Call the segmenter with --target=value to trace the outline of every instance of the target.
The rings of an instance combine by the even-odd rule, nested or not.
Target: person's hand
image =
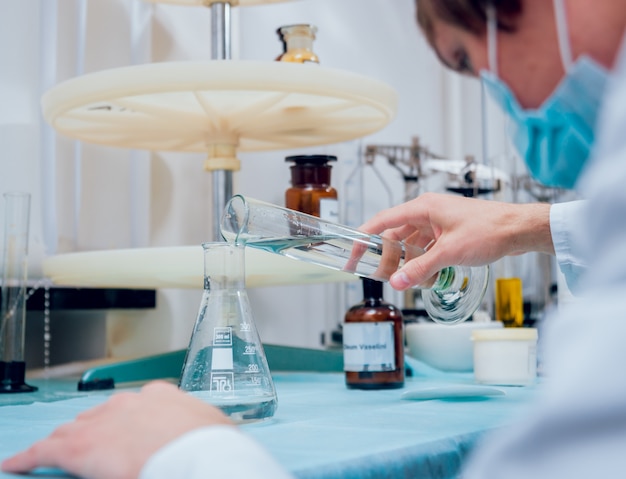
[[[394,240],[393,241],[383,237],[381,242],[375,241],[370,241],[370,235],[369,237],[354,241],[346,264],[342,270],[352,273],[359,271],[360,263],[370,248],[380,250],[380,254],[376,270],[368,275],[368,278],[379,281],[387,281],[394,272],[397,271],[399,265],[403,258],[403,249],[401,244]]]
[[[185,433],[197,428],[218,424],[227,425],[233,424],[220,410],[201,401],[165,382],[154,382],[147,385],[138,393],[123,392],[114,395],[105,403],[78,415],[75,421],[61,426],[48,437],[36,443],[28,449],[4,461],[1,467],[4,472],[23,473],[39,467],[55,467],[84,478],[95,479],[136,479],[145,463],[158,449]]]
[[[549,214],[550,204],[513,204],[469,198],[444,194],[426,193],[413,200],[381,212],[359,227],[361,231],[372,234],[379,234],[427,249],[426,253],[410,260],[390,278],[391,286],[400,291],[416,285],[425,284],[442,268],[455,265],[478,266],[488,264],[508,255],[514,255],[534,251],[555,254],[550,231]]]

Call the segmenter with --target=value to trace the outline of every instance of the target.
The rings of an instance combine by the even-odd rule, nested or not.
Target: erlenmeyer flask
[[[187,353],[180,380],[179,387],[216,406],[236,422],[245,422],[265,419],[274,415],[277,405],[277,397],[265,354],[253,319],[244,281],[244,245],[220,242],[203,244],[204,252],[204,290],[198,315]]]
[[[391,275],[407,261],[424,253],[419,247],[376,235],[371,235],[346,226],[326,221],[313,216],[235,194],[227,203],[220,224],[221,234],[226,240],[250,246],[333,269],[380,281],[388,281]],[[489,270],[487,266],[477,267],[451,266],[441,270],[428,288],[422,288],[422,296],[425,309],[434,321],[450,324],[466,320],[477,310],[480,305],[488,284]]]

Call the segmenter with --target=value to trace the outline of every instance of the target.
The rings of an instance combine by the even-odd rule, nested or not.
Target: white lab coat
[[[477,451],[464,473],[463,479],[548,479],[609,478],[626,477],[626,345],[626,42],[623,43],[617,66],[613,72],[601,115],[595,152],[580,182],[580,192],[589,199],[581,226],[574,239],[584,252],[589,269],[580,279],[581,296],[576,302],[562,309],[559,315],[547,321],[544,339],[547,357],[544,366],[547,372],[544,395],[530,415],[517,426],[487,439]]]
[[[575,237],[578,230],[581,224],[584,220],[585,208],[588,202],[581,200],[562,203],[552,204],[550,211],[550,226],[552,239],[555,251],[556,260],[559,267],[565,278],[568,288],[576,294],[579,290],[579,280],[587,268],[587,263],[581,246]]]
[[[583,252],[589,269],[580,279],[582,294],[576,302],[561,309],[559,316],[550,318],[543,332],[546,377],[543,397],[530,414],[514,426],[489,436],[472,457],[463,475],[463,479],[577,479],[626,477],[626,319],[626,46],[623,46],[619,62],[613,73],[600,121],[597,147],[580,183],[583,196],[589,199],[582,215],[582,228],[576,229],[576,237],[563,243],[564,249],[557,246],[557,254],[576,244],[575,259]],[[238,430],[217,427],[201,429],[186,435],[156,453],[144,467],[140,479],[156,479],[168,477],[236,477],[281,479],[291,477],[257,444]],[[556,225],[573,217],[558,209],[563,215],[551,218],[553,229],[560,229],[564,235],[571,234],[572,227]],[[247,461],[236,460],[243,443],[246,447]],[[580,260],[568,261],[578,268]],[[568,258],[559,261],[562,269]]]
[[[279,465],[258,443],[232,426],[215,426],[198,429],[186,434],[156,452],[144,466],[139,479],[170,479],[174,478],[199,479],[245,478],[250,479],[289,479],[293,477]]]

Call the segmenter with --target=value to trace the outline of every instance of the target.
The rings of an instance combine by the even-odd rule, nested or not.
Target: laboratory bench
[[[472,373],[444,373],[407,357],[409,374],[404,388],[392,390],[357,390],[345,388],[343,372],[277,371],[272,373],[278,397],[278,408],[274,417],[263,422],[241,425],[242,429],[260,443],[297,478],[369,478],[391,478],[450,479],[458,477],[461,465],[471,450],[486,433],[509,424],[529,406],[541,385],[526,387],[497,387],[505,393],[501,396],[447,399],[417,400],[402,399],[402,394],[408,390],[455,386],[463,387],[474,384]],[[137,383],[122,384],[111,390],[78,391],[75,378],[29,380],[40,389],[36,393],[0,395],[0,459],[7,457],[49,434],[57,426],[73,419],[78,413],[101,403],[116,391],[137,388]],[[38,471],[37,477],[59,477],[58,471]],[[23,477],[0,473],[0,478]]]

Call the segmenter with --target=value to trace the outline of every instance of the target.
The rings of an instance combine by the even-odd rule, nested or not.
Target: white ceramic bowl
[[[472,331],[479,329],[503,328],[502,323],[493,321],[485,322],[475,322],[471,321],[449,325],[430,322],[426,323],[410,323],[405,326],[405,335],[408,348],[407,354],[431,366],[444,371],[469,372],[473,371],[473,343],[471,339]]]

